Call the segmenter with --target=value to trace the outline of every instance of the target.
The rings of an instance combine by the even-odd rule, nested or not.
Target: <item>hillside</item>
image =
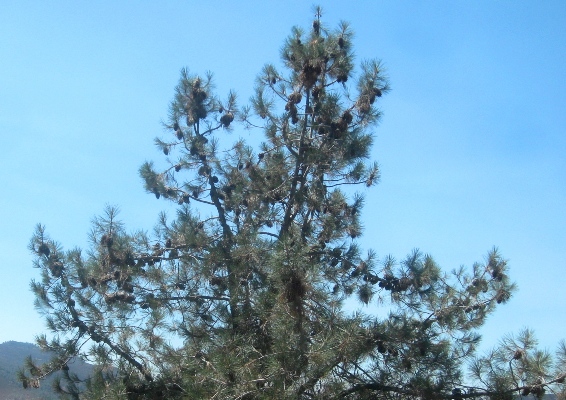
[[[40,389],[23,389],[22,384],[17,379],[17,371],[23,366],[25,358],[30,355],[33,359],[39,363],[48,361],[50,357],[49,353],[42,352],[37,346],[29,343],[25,343],[10,341],[0,344],[0,399],[4,400],[53,399],[58,399],[52,392],[51,387],[52,379],[48,379],[42,382]],[[93,367],[77,359],[71,366],[73,371],[82,377],[88,376]]]

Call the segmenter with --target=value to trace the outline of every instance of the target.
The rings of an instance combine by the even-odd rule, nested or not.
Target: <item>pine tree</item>
[[[139,168],[148,193],[179,204],[174,220],[162,214],[153,236],[143,232],[128,233],[111,206],[93,222],[89,251],[64,251],[39,225],[30,245],[43,278],[30,284],[53,337],[39,336],[36,341],[43,348],[58,354],[50,363],[36,366],[31,358],[19,375],[25,387],[37,386],[41,378],[62,369],[64,379],[56,381],[55,390],[69,398],[188,399],[422,399],[486,397],[509,398],[520,392],[538,394],[564,380],[566,353],[564,346],[555,366],[535,348],[529,332],[516,341],[510,339],[490,357],[477,359],[471,366],[472,378],[465,377],[463,367],[479,344],[478,329],[498,304],[507,302],[514,288],[507,275],[507,263],[495,249],[469,271],[462,268],[449,274],[442,271],[431,256],[415,251],[399,263],[389,256],[379,260],[373,251],[363,254],[355,240],[360,236],[363,196],[352,188],[374,186],[379,180],[379,167],[369,159],[373,140],[372,131],[380,117],[378,101],[390,88],[379,61],[363,61],[357,73],[354,69],[352,31],[345,22],[332,31],[323,25],[319,8],[310,29],[293,28],[281,51],[282,70],[267,64],[258,77],[251,106],[239,108],[233,91],[223,100],[215,95],[212,75],[200,76],[183,69],[170,109],[165,136],[155,142],[166,157],[167,168],[158,171],[151,161]],[[83,383],[70,373],[67,362],[76,354],[99,366],[95,375]],[[255,149],[241,139],[230,145],[226,135],[238,126],[263,132],[265,140]],[[345,313],[345,300],[371,304],[376,313]],[[388,309],[390,314],[384,318],[378,306]]]

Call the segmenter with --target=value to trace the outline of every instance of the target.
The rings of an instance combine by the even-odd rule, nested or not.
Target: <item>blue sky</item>
[[[519,291],[489,319],[483,330],[485,348],[496,345],[498,338],[527,326],[534,328],[543,346],[552,349],[566,334],[566,137],[566,1],[360,1],[353,3],[324,0],[324,23],[332,28],[342,19],[350,22],[356,34],[356,61],[379,57],[387,68],[393,90],[380,102],[384,116],[376,132],[374,157],[382,167],[382,183],[366,194],[364,247],[401,259],[415,247],[431,255],[447,270],[479,261],[495,245],[508,260]],[[0,340],[30,341],[45,328],[34,308],[28,282],[39,274],[26,247],[36,224],[41,222],[65,248],[85,247],[91,219],[108,204],[118,205],[128,229],[152,229],[160,210],[174,210],[170,205],[144,192],[137,170],[145,159],[163,160],[152,140],[163,133],[160,123],[165,117],[182,66],[196,73],[214,72],[219,95],[235,88],[243,105],[251,95],[255,76],[266,62],[279,63],[279,49],[293,25],[310,26],[313,8],[305,1],[235,2],[222,1],[196,2],[173,0],[160,2],[138,1],[4,1],[0,7],[0,173],[0,322]],[[239,136],[256,141],[261,132],[237,130],[225,139],[233,142]]]

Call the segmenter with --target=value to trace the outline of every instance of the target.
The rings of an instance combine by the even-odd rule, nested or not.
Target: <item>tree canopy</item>
[[[355,69],[352,30],[344,21],[333,30],[323,25],[319,8],[309,29],[294,27],[281,50],[281,66],[267,64],[258,76],[249,106],[239,106],[234,91],[222,99],[215,92],[212,74],[197,75],[184,68],[164,125],[165,134],[154,142],[165,156],[165,168],[146,161],[139,170],[148,192],[179,205],[173,219],[162,213],[154,233],[127,231],[113,206],[93,220],[88,250],[65,250],[39,225],[29,245],[43,278],[30,284],[51,334],[37,336],[38,345],[58,355],[47,364],[37,365],[30,359],[19,375],[24,387],[35,387],[43,377],[62,369],[64,377],[53,388],[65,398],[186,399],[370,399],[509,398],[522,393],[540,395],[551,389],[561,391],[566,371],[566,347],[563,343],[555,359],[538,349],[531,331],[503,339],[501,346],[485,357],[473,358],[480,339],[478,330],[497,305],[508,301],[514,289],[506,261],[495,248],[470,268],[444,272],[431,256],[415,250],[401,261],[362,251],[356,241],[362,233],[363,193],[355,189],[375,186],[379,179],[379,166],[370,159],[374,129],[380,118],[379,99],[390,90],[380,62],[366,59]],[[77,355],[97,365],[97,373],[83,383],[66,363]],[[263,133],[264,140],[256,147],[242,139],[231,142],[229,133],[241,127]],[[371,306],[354,313],[345,311],[345,301]]]

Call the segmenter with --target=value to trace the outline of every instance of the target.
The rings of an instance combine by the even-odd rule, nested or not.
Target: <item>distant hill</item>
[[[28,343],[9,341],[0,344],[0,399],[5,400],[21,400],[42,399],[49,400],[58,398],[51,389],[52,378],[41,382],[41,387],[38,389],[23,389],[22,384],[17,379],[17,371],[24,365],[24,361],[26,357],[31,355],[33,359],[39,363],[46,362],[51,358],[50,354],[42,351],[38,346]],[[79,360],[75,360],[70,366],[72,371],[76,373],[81,377],[85,377],[89,375],[94,367]]]

